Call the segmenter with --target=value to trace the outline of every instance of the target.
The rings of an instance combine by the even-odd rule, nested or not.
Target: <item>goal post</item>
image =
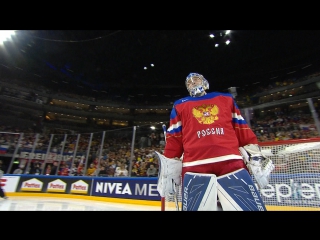
[[[260,189],[259,192],[265,204],[268,211],[320,211],[320,138],[314,138],[310,139],[304,139],[290,140],[271,142],[260,142],[259,144],[263,153],[273,161],[275,168],[270,176],[269,184],[264,189]],[[174,198],[171,196],[165,196],[161,202],[161,211],[176,211],[176,206]],[[182,198],[181,185],[177,190],[177,199],[181,210]],[[254,183],[256,182],[252,175]]]

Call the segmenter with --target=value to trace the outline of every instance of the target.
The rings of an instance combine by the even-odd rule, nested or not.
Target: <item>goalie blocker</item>
[[[215,174],[204,174],[187,172],[184,177],[182,192],[182,210],[185,211],[217,211],[217,195],[218,197],[223,211],[267,211],[258,191],[247,170],[241,169],[217,178]]]

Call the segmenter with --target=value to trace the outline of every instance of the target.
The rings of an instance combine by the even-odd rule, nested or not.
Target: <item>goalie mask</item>
[[[185,82],[186,86],[187,89],[190,95],[190,96],[195,97],[203,96],[204,95],[206,90],[209,89],[209,84],[207,80],[200,74],[196,73],[190,73],[187,77]]]

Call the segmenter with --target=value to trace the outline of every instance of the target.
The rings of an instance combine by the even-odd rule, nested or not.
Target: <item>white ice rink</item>
[[[162,209],[158,206],[142,205],[136,204],[118,203],[102,201],[98,201],[82,199],[66,198],[39,197],[25,196],[9,196],[8,199],[4,199],[0,198],[0,211],[159,211]]]

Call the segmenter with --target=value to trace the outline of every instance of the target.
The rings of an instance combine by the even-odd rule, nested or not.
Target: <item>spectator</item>
[[[108,176],[107,171],[105,167],[106,166],[103,166],[101,165],[99,170],[97,170],[97,174],[95,175],[102,177],[107,177]]]
[[[86,176],[94,176],[95,174],[96,168],[94,164],[95,163],[91,163],[89,168],[88,168],[86,172]]]
[[[40,165],[41,167],[40,163],[36,162],[38,163],[35,163],[34,167],[31,168],[29,174],[40,175],[41,173],[41,169]]]
[[[146,174],[147,171],[147,169],[146,162],[144,161],[142,161],[139,168],[141,178],[142,177],[146,177],[147,176],[147,172]]]
[[[148,177],[156,177],[158,176],[158,172],[154,165],[155,164],[150,164],[148,169],[147,170],[146,174],[147,174]]]
[[[13,174],[23,174],[24,170],[23,171],[23,166],[19,165],[19,167],[13,171]]]
[[[56,175],[57,173],[58,166],[58,162],[56,160],[54,163],[53,161],[53,166],[51,168],[50,175]]]
[[[51,168],[51,164],[48,164],[45,171],[45,175],[50,175],[52,167]]]
[[[131,175],[132,177],[136,177],[140,176],[139,170],[139,166],[136,164],[134,164],[132,168]]]
[[[78,169],[75,163],[74,162],[70,171],[70,176],[77,176],[77,169]]]
[[[61,171],[60,175],[65,176],[69,176],[70,169],[69,168],[68,164],[65,163],[62,168]]]
[[[116,166],[115,161],[113,160],[109,160],[109,161],[106,168],[108,178],[109,177],[114,177]]]
[[[83,163],[79,163],[77,170],[77,176],[83,176],[84,174],[84,164]]]
[[[121,163],[120,165],[121,166],[116,168],[114,176],[117,177],[129,176],[128,175],[128,169],[127,171],[125,163]]]

